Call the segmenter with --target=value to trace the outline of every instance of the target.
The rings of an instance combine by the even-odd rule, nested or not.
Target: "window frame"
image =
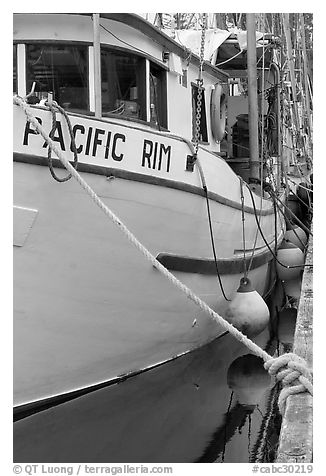
[[[158,124],[153,124],[149,116],[149,121],[152,127],[158,128],[160,130],[167,130],[168,125],[167,102],[167,76],[166,71],[154,63],[150,61],[149,70],[149,92],[151,88],[151,85],[153,81],[151,77],[153,69],[156,70],[158,74],[157,76],[160,82],[159,89],[155,91],[156,93],[157,105],[158,111],[156,111],[158,118]],[[150,97],[149,99],[150,105],[151,105]]]
[[[161,68],[161,74],[165,76],[163,79],[165,99],[163,99],[163,110],[162,115],[165,120],[165,125],[161,125],[160,129],[163,131],[168,131],[168,116],[167,93],[167,72],[169,68],[166,64],[162,63],[149,55],[145,54],[141,54],[137,51],[122,47],[121,48],[114,45],[105,44],[101,43],[101,51],[104,49],[110,51],[117,51],[129,55],[136,56],[143,60],[145,65],[145,84],[144,93],[145,107],[144,105],[146,119],[133,118],[126,116],[120,116],[121,119],[138,123],[147,125],[153,128],[157,129],[157,126],[150,120],[150,74],[151,66],[154,65],[154,68]],[[102,117],[118,118],[120,117],[113,113],[102,113]]]
[[[86,75],[87,103],[87,107],[85,110],[67,109],[67,111],[77,113],[88,115],[92,114],[90,107],[91,107],[90,86],[90,58],[89,43],[80,41],[58,40],[26,40],[20,43],[24,45],[25,67],[25,82],[24,80],[26,94],[28,93],[27,88],[27,46],[30,45],[42,44],[44,46],[53,46],[80,47],[84,46],[86,50],[86,66],[87,70]]]
[[[27,61],[26,46],[30,44],[54,45],[77,46],[83,46],[87,47],[87,75],[88,101],[88,109],[82,112],[78,112],[71,110],[71,112],[91,116],[95,116],[94,103],[95,94],[94,67],[94,50],[93,43],[89,41],[61,40],[43,39],[15,39],[12,44],[17,45],[17,80],[18,94],[23,97],[28,94],[27,87]],[[146,120],[122,116],[122,120],[138,123],[149,126],[154,129],[158,127],[150,121],[150,71],[152,63],[157,68],[161,68],[161,74],[164,75],[163,81],[164,87],[163,110],[162,114],[165,119],[165,126],[161,124],[160,130],[168,132],[168,116],[167,85],[167,73],[169,69],[168,65],[155,58],[145,52],[142,54],[134,50],[119,46],[101,43],[101,48],[124,53],[140,57],[146,62],[145,95]],[[98,118],[110,118],[116,119],[120,118],[116,114],[104,113]]]

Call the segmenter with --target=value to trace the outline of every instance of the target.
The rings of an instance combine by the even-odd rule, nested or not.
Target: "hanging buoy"
[[[297,314],[297,309],[293,308],[288,308],[283,310],[280,314],[278,326],[278,339],[281,343],[286,344],[293,344],[296,324]]]
[[[290,242],[299,248],[303,251],[305,246],[307,243],[307,236],[304,230],[296,225],[293,225],[292,228],[285,233],[284,239]]]
[[[299,276],[303,268],[304,262],[304,253],[296,246],[291,243],[284,240],[281,245],[277,252],[277,260],[280,262],[276,262],[276,266],[278,274],[279,279],[284,280],[290,280],[295,278]]]
[[[248,337],[257,335],[265,329],[269,321],[269,310],[267,305],[261,296],[253,287],[249,279],[244,277],[240,281],[240,285],[234,297],[228,306],[225,317],[230,323]]]
[[[283,281],[284,291],[287,296],[296,299],[296,300],[300,298],[302,280],[300,276],[297,276],[299,277],[289,280]]]
[[[233,390],[238,403],[245,406],[256,406],[260,401],[264,393],[270,384],[271,380],[270,376],[264,367],[264,363],[261,358],[251,354],[246,354],[234,360],[229,367],[227,374],[227,383],[229,388]]]

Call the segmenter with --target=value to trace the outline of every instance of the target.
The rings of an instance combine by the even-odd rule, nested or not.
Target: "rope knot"
[[[287,353],[276,358],[272,358],[265,362],[264,366],[271,376],[275,376],[277,380],[282,381],[283,387],[282,391],[280,393],[278,403],[281,414],[284,416],[286,400],[289,395],[308,392],[313,396],[313,378],[312,369],[308,368],[306,361],[304,359],[293,353]]]

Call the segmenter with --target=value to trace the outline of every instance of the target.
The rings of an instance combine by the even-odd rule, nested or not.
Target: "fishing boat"
[[[280,245],[285,231],[284,218],[264,188],[278,189],[279,182],[267,179],[256,155],[249,157],[247,128],[248,98],[233,94],[236,76],[192,52],[138,15],[113,13],[89,14],[23,14],[14,14],[14,379],[15,461],[59,461],[62,456],[49,435],[69,446],[80,437],[88,439],[88,455],[80,449],[79,461],[104,461],[106,448],[92,437],[97,418],[105,418],[105,388],[196,349],[225,334],[225,330],[176,288],[124,236],[119,226],[105,216],[78,182],[69,176],[49,144],[26,116],[26,107],[68,161],[74,162],[79,174],[105,206],[109,208],[154,257],[214,310],[223,317],[245,271],[256,291],[263,297],[269,293],[274,281],[273,251]],[[274,93],[263,99],[255,112],[273,118],[271,170],[276,178],[281,166],[279,123],[280,97],[276,86]],[[261,87],[278,85],[278,67],[268,57],[259,74]],[[80,413],[81,426],[70,427],[66,409],[85,401],[97,411],[96,417],[89,411]],[[32,434],[42,435],[36,446]],[[274,41],[267,38],[266,45],[271,49]]]

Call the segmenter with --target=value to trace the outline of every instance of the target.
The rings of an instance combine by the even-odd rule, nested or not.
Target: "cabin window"
[[[17,73],[17,44],[13,45],[13,92],[16,93],[18,92]]]
[[[201,114],[200,128],[199,137],[200,142],[208,142],[207,126],[206,117],[205,97],[204,88],[202,93]],[[197,100],[198,96],[198,86],[192,84],[192,131],[193,141],[195,137],[196,123]]]
[[[167,118],[166,95],[167,97],[166,88],[166,72],[162,69],[155,65],[156,64],[150,63],[150,78],[149,82],[150,86],[150,123],[161,129],[160,127],[167,128]]]
[[[28,44],[26,47],[26,68],[27,92],[31,91],[33,83],[35,81],[35,93],[45,93],[52,92],[54,100],[60,105],[66,109],[78,112],[84,112],[89,110],[88,91],[88,50],[86,46],[60,45]]]
[[[113,114],[138,119],[146,120],[146,96],[145,92],[146,86],[146,69],[145,60],[138,56],[118,51],[110,51],[103,49],[101,53],[102,109],[102,113]]]

